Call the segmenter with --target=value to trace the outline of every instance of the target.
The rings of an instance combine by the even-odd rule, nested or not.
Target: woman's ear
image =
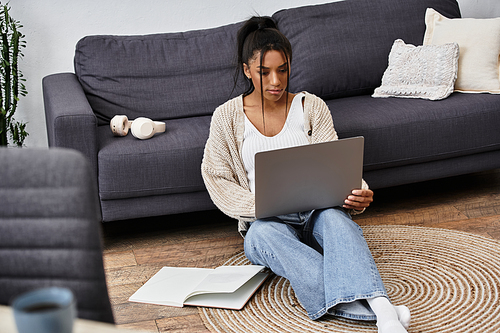
[[[245,63],[243,65],[243,69],[245,76],[249,79],[251,79],[251,74],[249,66]]]

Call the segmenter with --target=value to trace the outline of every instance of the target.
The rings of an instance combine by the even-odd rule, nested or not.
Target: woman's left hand
[[[373,200],[373,191],[366,189],[355,189],[347,198],[344,203],[343,207],[347,209],[355,209],[353,210],[361,211],[368,207]]]

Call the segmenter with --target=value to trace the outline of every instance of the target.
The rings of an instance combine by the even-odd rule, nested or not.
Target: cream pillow
[[[475,19],[471,18],[459,19],[450,19],[445,17],[432,8],[428,8],[425,15],[426,30],[423,43],[425,45],[437,45],[454,42],[458,43],[460,50],[460,54],[457,79],[455,83],[455,90],[462,92],[481,92],[500,93],[500,66],[499,62],[500,48],[500,18],[486,19]]]
[[[389,62],[388,67],[384,73],[382,79],[382,85],[376,88],[372,97],[389,97],[420,98],[432,100],[439,100],[447,97],[454,91],[454,85],[457,75],[459,51],[458,44],[452,43],[441,45],[416,46],[409,44],[405,44],[403,40],[397,39],[393,45],[389,57]]]

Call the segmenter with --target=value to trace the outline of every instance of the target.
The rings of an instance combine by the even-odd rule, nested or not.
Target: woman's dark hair
[[[238,81],[239,75],[244,72],[244,64],[249,65],[250,60],[254,59],[256,53],[260,52],[260,64],[262,64],[264,54],[268,51],[274,50],[282,53],[287,61],[287,69],[286,104],[288,109],[288,97],[289,75],[290,64],[292,60],[292,50],[291,45],[287,38],[279,31],[276,24],[272,18],[266,17],[254,16],[244,23],[238,32],[237,37],[237,69],[235,75],[235,86]],[[251,80],[246,79],[248,86],[242,96],[247,96],[253,92],[255,88]],[[263,97],[262,84],[262,66],[260,69],[261,91]],[[262,112],[264,117],[264,102],[262,97]]]

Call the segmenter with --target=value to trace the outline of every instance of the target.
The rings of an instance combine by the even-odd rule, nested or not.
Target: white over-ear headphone
[[[111,119],[110,123],[110,127],[112,131],[115,136],[125,136],[127,135],[129,130],[132,123],[133,122],[129,122],[127,116],[123,115],[116,115]]]
[[[142,117],[137,118],[133,121],[128,120],[127,116],[123,115],[116,115],[111,119],[110,123],[110,127],[112,131],[115,136],[126,136],[130,128],[133,136],[139,139],[148,139],[152,137],[155,133],[165,132],[166,127],[164,122],[154,121],[148,118]]]

